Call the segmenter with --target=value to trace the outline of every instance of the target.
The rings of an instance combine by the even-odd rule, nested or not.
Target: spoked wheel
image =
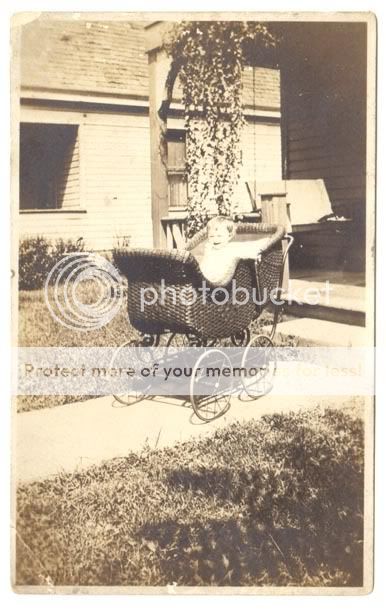
[[[166,347],[178,348],[199,347],[202,343],[201,339],[197,336],[193,334],[182,334],[174,333],[169,336]]]
[[[165,351],[165,347],[160,345],[160,336],[156,334],[143,334],[138,340],[134,341],[136,349],[136,353],[139,360],[142,364],[149,364],[160,359],[164,356]]]
[[[167,354],[172,353],[174,349],[184,349],[188,348],[201,347],[203,344],[203,340],[198,336],[192,333],[184,334],[172,333],[169,338],[166,345],[167,349]]]
[[[250,337],[251,337],[249,328],[246,328],[240,332],[231,336],[231,340],[232,344],[236,347],[241,347],[246,346],[248,345],[250,341]]]
[[[250,341],[244,351],[241,364],[242,370],[242,381],[244,389],[248,396],[252,398],[258,398],[270,392],[273,386],[273,380],[276,372],[277,364],[275,347],[270,337],[263,335],[255,335]]]
[[[225,344],[227,339],[221,338],[207,338],[204,343],[205,346],[209,348],[216,347],[223,347]]]
[[[120,368],[134,371],[132,376],[127,375],[122,386],[122,393],[118,394],[113,394],[113,397],[120,403],[127,406],[132,405],[142,400],[146,395],[149,384],[142,378],[136,372],[138,368],[138,360],[136,348],[138,347],[138,340],[131,340],[124,343],[115,351],[110,364],[110,368],[118,369]]]
[[[229,356],[219,349],[215,348],[206,351],[199,357],[193,369],[190,384],[190,398],[193,409],[198,418],[203,421],[209,422],[223,415],[228,411],[230,407],[232,388],[232,376],[226,376],[222,373],[226,367],[231,373],[232,365]],[[211,375],[214,373],[219,373],[216,375]]]

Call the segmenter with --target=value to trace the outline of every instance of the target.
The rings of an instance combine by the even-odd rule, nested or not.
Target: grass
[[[65,327],[55,320],[47,306],[44,291],[40,290],[19,291],[19,345],[25,347],[110,347],[119,346],[124,342],[138,337],[138,333],[131,325],[128,318],[126,300],[122,301],[122,306],[117,315],[105,326],[95,330],[79,331]],[[46,408],[68,403],[90,399],[91,396],[56,395],[52,396],[30,396],[19,396],[17,404],[19,412],[23,412],[38,409]],[[90,281],[79,286],[83,292],[82,298],[85,303],[92,304],[97,299],[98,293],[97,286]],[[253,327],[256,331],[272,320],[272,315],[264,313],[259,319],[253,323]],[[166,337],[161,340],[161,344],[166,342]]]
[[[127,310],[125,300],[123,300],[122,307],[112,321],[105,326],[94,330],[79,330],[67,328],[54,319],[46,303],[44,292],[42,289],[19,292],[19,346],[67,347],[114,346],[121,344],[127,336],[135,332],[128,323]],[[83,293],[81,298],[84,303],[92,304],[98,297],[98,289],[95,283],[89,281],[80,285]]]
[[[146,449],[141,453],[110,461],[88,470],[22,486],[18,490],[17,545],[17,585],[164,585],[175,582],[179,585],[274,586],[357,586],[362,584],[363,504],[363,421],[350,412],[317,409],[306,413],[267,416],[244,424],[233,424],[209,437],[162,450]]]
[[[83,331],[67,328],[54,319],[46,303],[44,290],[19,291],[19,345],[26,347],[107,347],[118,346],[126,340],[136,337],[136,333],[129,323],[126,304],[124,299],[121,309],[111,322],[99,329]],[[18,411],[21,412],[44,408],[89,399],[89,396],[57,395],[53,396],[18,396]],[[97,298],[98,294],[96,285],[91,282],[83,283],[83,303],[93,303]]]

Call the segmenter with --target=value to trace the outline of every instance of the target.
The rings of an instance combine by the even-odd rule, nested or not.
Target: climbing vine
[[[187,174],[189,178],[188,216],[186,232],[190,237],[206,223],[210,210],[217,210],[219,214],[230,215],[234,212],[233,194],[240,175],[241,153],[241,138],[244,121],[242,98],[242,73],[245,62],[256,61],[256,51],[275,46],[275,40],[265,25],[255,22],[192,21],[178,23],[168,35],[165,46],[172,59],[172,70],[178,75],[182,90],[182,101],[185,111]]]

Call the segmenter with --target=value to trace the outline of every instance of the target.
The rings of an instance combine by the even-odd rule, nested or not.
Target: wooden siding
[[[43,235],[55,239],[60,237],[76,239],[83,237],[88,247],[99,250],[111,249],[116,243],[147,247],[152,247],[150,156],[150,139],[148,117],[94,113],[83,113],[67,111],[24,108],[23,121],[29,122],[65,123],[79,125],[78,140],[70,165],[71,173],[79,168],[80,192],[79,212],[66,212],[21,213],[19,223],[21,235]],[[242,141],[243,161],[240,180],[235,196],[241,211],[251,211],[251,205],[245,185],[246,180],[254,186],[257,181],[281,180],[281,140],[279,124],[249,122],[245,128]],[[73,193],[69,193],[62,207],[70,203]]]
[[[304,179],[323,178],[335,213],[361,218],[364,214],[366,185],[366,25],[362,24],[308,24],[307,29],[300,24],[292,24],[291,36],[287,34],[287,64],[285,58],[282,76],[286,129],[284,134],[286,163],[286,179]]]
[[[61,237],[76,240],[82,236],[89,249],[106,250],[113,248],[115,244],[148,247],[152,246],[149,119],[145,116],[135,116],[127,114],[117,115],[106,113],[86,113],[41,107],[31,108],[25,107],[22,111],[22,120],[26,122],[53,123],[79,125],[78,147],[75,148],[71,163],[68,161],[70,173],[79,170],[80,192],[79,211],[63,212],[74,196],[73,183],[69,183],[69,193],[61,212],[53,211],[35,213],[31,212],[19,214],[19,231],[21,236],[32,235],[43,235],[53,239]]]
[[[57,178],[57,198],[58,206],[64,209],[73,208],[80,205],[80,167],[79,144],[79,135],[76,131],[75,140],[72,147],[68,147],[66,151],[61,170]]]
[[[335,212],[350,214],[353,206],[365,200],[365,187],[366,183],[365,168],[365,150],[364,143],[347,137],[350,133],[350,128],[347,124],[347,117],[344,123],[347,129],[346,135],[341,134],[337,126],[332,123],[325,130],[321,131],[316,124],[317,117],[314,124],[309,124],[299,128],[297,121],[292,119],[289,113],[287,136],[287,178],[294,179],[323,178],[325,182]]]
[[[111,249],[116,243],[134,246],[151,247],[153,243],[151,207],[150,139],[149,116],[136,114],[92,111],[83,112],[74,109],[55,107],[43,102],[38,102],[21,106],[21,121],[30,123],[78,125],[78,140],[71,161],[67,162],[70,175],[62,212],[20,213],[19,230],[21,235],[34,235],[41,234],[54,239],[59,237],[76,239],[83,237],[88,248],[99,250]],[[254,110],[259,116],[248,122],[244,131],[242,144],[243,158],[240,181],[235,197],[242,211],[251,211],[251,204],[244,182],[281,180],[281,134],[279,120],[263,119],[264,111]],[[266,99],[258,96],[260,103],[272,107],[279,116],[280,76],[277,70],[256,69],[255,86],[267,90]],[[79,211],[64,212],[65,208],[70,206],[75,197],[72,178],[79,171]],[[177,147],[170,159],[171,167],[180,167],[182,150]],[[178,120],[178,128],[183,127],[183,120]]]
[[[20,214],[18,222],[19,226],[19,234],[21,238],[32,236],[43,236],[49,239],[54,240],[61,238],[66,240],[71,239],[75,241],[79,238],[85,238],[86,229],[85,218],[86,214],[80,212],[63,212],[52,211],[48,212],[30,212]],[[97,248],[97,246],[93,246],[88,244],[92,248]]]
[[[251,211],[251,204],[245,184],[245,181],[249,183],[255,202],[258,197],[255,188],[256,183],[263,181],[276,181],[282,179],[281,138],[281,129],[279,124],[267,124],[255,122],[249,122],[244,131],[242,141],[242,164],[239,183],[236,192],[235,196],[241,211]]]
[[[111,243],[124,243],[133,246],[152,246],[150,167],[149,128],[145,125],[137,125],[131,119],[131,125],[100,125],[86,124],[83,129],[84,140],[82,150],[86,163],[84,171],[84,196],[87,208],[93,214],[93,223],[88,232],[89,239],[94,243],[104,244],[106,249]]]

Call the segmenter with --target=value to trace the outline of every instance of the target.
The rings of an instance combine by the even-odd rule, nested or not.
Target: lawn
[[[233,424],[209,437],[162,450],[146,449],[141,453],[110,461],[91,469],[20,487],[18,492],[17,541],[17,585],[165,585],[174,582],[178,585],[276,586],[357,586],[362,584],[363,513],[363,423],[354,412],[316,409],[306,413],[268,416],[243,424]]]
[[[121,309],[111,322],[105,326],[94,330],[82,330],[70,329],[59,323],[52,315],[46,303],[43,289],[19,291],[19,346],[69,347],[96,346],[115,346],[120,344],[131,334],[135,333],[129,324],[125,300],[123,300]],[[83,302],[91,304],[97,300],[99,294],[97,285],[91,281],[81,284],[82,293],[80,297]]]
[[[111,347],[119,345],[137,335],[128,320],[126,303],[123,301],[121,309],[111,322],[100,329],[83,331],[74,329],[69,329],[55,320],[47,306],[43,289],[19,291],[19,345],[26,347],[79,347],[90,346],[94,347],[103,346]],[[50,407],[62,404],[89,399],[89,396],[18,396],[18,412]],[[84,303],[93,303],[97,298],[98,294],[96,285],[92,282],[84,283]]]
[[[140,336],[131,325],[128,318],[126,300],[123,300],[121,308],[116,316],[105,326],[99,329],[82,331],[83,330],[70,329],[59,323],[52,315],[46,304],[44,290],[19,291],[19,345],[25,347],[110,347],[119,346],[124,342]],[[17,404],[19,412],[34,410],[89,399],[89,396],[56,396],[19,396]],[[90,281],[83,286],[83,302],[91,304],[96,301],[98,294],[97,286]],[[252,326],[257,330],[272,320],[272,315],[264,313]],[[166,337],[161,339],[161,344],[165,343]]]

